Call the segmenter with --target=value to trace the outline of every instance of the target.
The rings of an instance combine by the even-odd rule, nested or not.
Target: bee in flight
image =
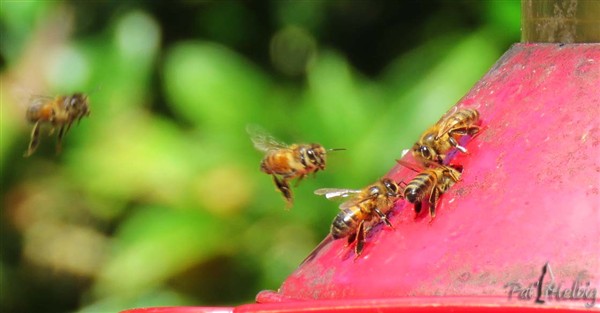
[[[477,124],[479,120],[479,114],[477,110],[473,109],[460,109],[447,117],[444,118],[423,133],[419,140],[415,143],[412,149],[413,157],[423,163],[428,161],[442,164],[447,154],[453,147],[464,153],[468,153],[466,149],[458,143],[459,138],[466,135],[472,136],[478,133],[480,128]]]
[[[408,202],[413,203],[416,214],[420,214],[422,203],[428,195],[427,201],[431,220],[435,217],[435,210],[440,196],[444,193],[455,183],[460,179],[461,171],[451,166],[443,165],[438,165],[419,171],[413,168],[412,165],[401,160],[397,160],[400,164],[415,171],[420,172],[404,187],[403,196]]]
[[[315,194],[324,196],[328,199],[339,198],[350,198],[339,206],[341,211],[334,219],[331,226],[331,234],[334,239],[338,239],[348,237],[348,244],[350,245],[356,241],[355,254],[357,258],[362,253],[366,232],[366,223],[377,217],[387,225],[393,229],[393,227],[386,215],[388,211],[392,208],[396,198],[401,197],[400,186],[395,182],[388,178],[384,178],[371,185],[359,190],[330,188],[316,189]]]
[[[293,204],[293,194],[290,186],[289,181],[297,178],[297,185],[305,176],[325,169],[326,163],[326,155],[328,151],[344,150],[346,149],[326,149],[319,144],[297,144],[287,145],[277,140],[265,131],[255,126],[249,126],[247,130],[256,149],[265,153],[265,155],[261,162],[261,171],[272,176],[276,187],[282,194],[286,202],[289,209]]]
[[[54,98],[40,96],[32,98],[26,112],[26,119],[33,124],[29,146],[24,156],[28,157],[32,155],[38,147],[40,139],[40,129],[42,125],[47,124],[51,126],[50,135],[54,133],[55,129],[58,128],[56,151],[58,153],[61,151],[63,138],[75,121],[79,121],[84,117],[90,114],[89,104],[87,96],[81,93],[76,93],[66,96],[58,96]]]

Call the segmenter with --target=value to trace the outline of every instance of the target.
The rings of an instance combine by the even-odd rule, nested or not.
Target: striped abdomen
[[[274,174],[286,176],[295,176],[296,170],[298,168],[303,169],[300,163],[295,161],[294,154],[292,150],[288,149],[280,149],[269,153],[264,157],[261,163],[261,170],[268,174]]]
[[[474,125],[478,122],[479,118],[479,112],[475,109],[460,109],[449,117],[444,124],[445,124],[445,129],[455,129],[463,127],[469,127]]]
[[[355,232],[359,225],[362,220],[370,220],[370,216],[362,211],[359,205],[356,205],[351,207],[342,209],[342,210],[334,219],[331,228],[331,234],[334,239],[337,239],[345,237]]]
[[[422,172],[413,178],[408,185],[404,188],[404,196],[410,203],[415,203],[421,200],[423,196],[429,192],[437,183],[437,176],[431,170],[427,170]]]

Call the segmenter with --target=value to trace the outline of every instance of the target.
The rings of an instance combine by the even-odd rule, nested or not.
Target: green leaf
[[[109,262],[101,271],[95,290],[96,294],[101,296],[120,295],[133,295],[138,294],[157,286],[169,278],[218,253],[223,247],[227,237],[225,231],[214,218],[205,213],[191,210],[171,210],[160,207],[141,207],[128,219],[121,225],[116,236],[115,251]]]
[[[170,105],[174,111],[185,119],[195,124],[204,126],[213,131],[226,130],[243,125],[249,115],[258,113],[256,108],[264,107],[263,103],[267,101],[266,95],[268,84],[266,77],[257,69],[237,54],[220,45],[206,42],[188,42],[174,47],[167,53],[164,69],[165,86]]]

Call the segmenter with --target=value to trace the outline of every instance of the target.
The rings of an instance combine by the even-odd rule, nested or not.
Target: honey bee
[[[344,149],[326,149],[319,144],[297,144],[287,145],[277,140],[272,136],[256,126],[249,126],[247,130],[256,149],[266,153],[260,164],[261,171],[272,176],[276,187],[282,194],[287,204],[287,209],[293,205],[293,194],[289,182],[291,180],[297,178],[297,184],[306,176],[312,173],[316,173],[325,169],[326,163],[326,155],[328,151],[346,150]]]
[[[427,168],[421,171],[404,187],[403,196],[407,201],[413,204],[416,214],[420,213],[423,200],[428,195],[428,204],[431,221],[435,216],[435,210],[440,196],[444,193],[455,183],[459,180],[461,174],[460,170],[453,167],[445,165],[438,165],[434,167]],[[399,163],[407,167],[416,171],[410,164],[399,160]]]
[[[28,157],[32,155],[38,147],[40,139],[40,129],[42,125],[47,124],[51,125],[50,136],[54,133],[55,129],[58,128],[56,152],[59,153],[62,147],[62,139],[76,120],[79,121],[84,117],[90,114],[89,104],[87,96],[81,93],[75,93],[68,96],[58,96],[54,98],[48,97],[36,97],[32,99],[27,109],[26,114],[27,120],[33,124],[29,146],[24,156]]]
[[[331,226],[331,235],[334,239],[338,239],[348,237],[348,245],[356,242],[355,251],[356,258],[362,253],[366,232],[366,223],[377,217],[387,225],[393,229],[393,227],[386,214],[393,206],[395,199],[402,196],[399,184],[388,178],[383,178],[375,183],[359,190],[330,188],[317,189],[314,194],[323,195],[328,199],[350,197],[347,201],[343,202],[339,207],[341,211],[334,219]]]
[[[460,109],[447,117],[443,119],[427,130],[422,135],[412,148],[413,157],[422,162],[428,161],[435,162],[442,165],[446,155],[453,147],[464,153],[468,153],[466,149],[458,143],[459,137],[467,135],[472,136],[479,132],[480,127],[476,125],[479,120],[479,114],[477,110],[473,109]]]

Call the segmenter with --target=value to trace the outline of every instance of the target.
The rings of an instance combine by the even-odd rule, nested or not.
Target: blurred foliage
[[[2,194],[0,277],[0,312],[113,312],[131,307],[175,305],[232,305],[251,302],[258,290],[276,289],[328,232],[331,219],[338,213],[336,204],[311,195],[320,186],[359,188],[386,174],[404,148],[408,148],[422,131],[462,97],[511,44],[519,40],[519,1],[146,1],[4,1],[0,3],[2,109],[0,155]],[[271,180],[258,169],[262,154],[254,149],[245,131],[247,124],[258,124],[285,142],[316,142],[348,150],[330,154],[328,170],[302,182],[295,190],[296,206],[287,212]],[[31,130],[23,118],[29,95],[71,93],[79,90],[90,94],[92,113],[66,135],[63,153],[54,155],[54,138],[43,135],[40,148],[32,158],[23,158]]]

